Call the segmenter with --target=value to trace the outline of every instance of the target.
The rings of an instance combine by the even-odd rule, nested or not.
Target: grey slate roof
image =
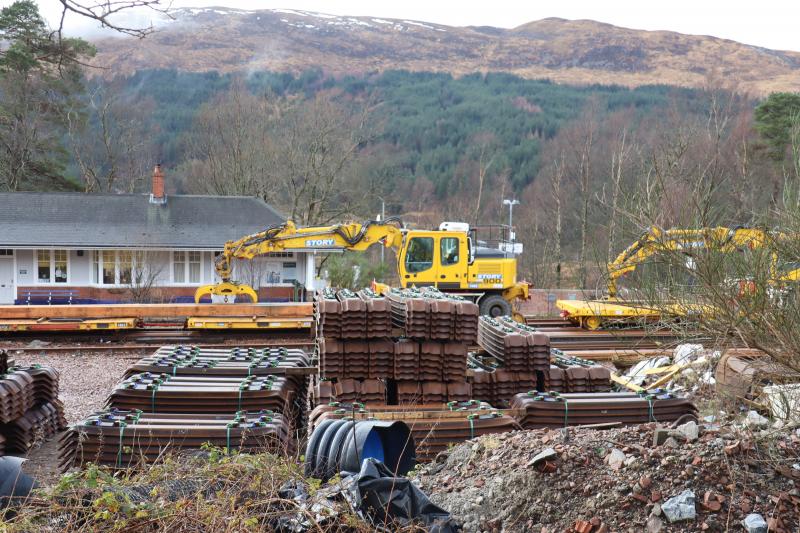
[[[149,202],[150,194],[97,194],[20,192],[16,193],[0,193],[0,248],[32,247],[99,248],[173,248],[220,250],[227,240],[236,239],[286,220],[279,213],[259,199],[251,197],[174,195],[168,197],[165,205],[155,205]]]

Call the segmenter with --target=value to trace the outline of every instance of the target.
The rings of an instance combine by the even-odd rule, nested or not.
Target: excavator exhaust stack
[[[222,282],[218,284],[201,286],[195,291],[195,303],[200,303],[201,298],[207,295],[212,297],[216,295],[221,297],[222,303],[234,303],[238,295],[248,296],[254,304],[258,302],[258,296],[256,291],[248,285],[230,282]]]

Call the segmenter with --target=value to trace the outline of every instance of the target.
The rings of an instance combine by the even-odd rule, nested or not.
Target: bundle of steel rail
[[[615,423],[630,425],[652,422],[664,423],[672,422],[685,417],[697,418],[697,409],[688,399],[659,391],[644,395],[633,393],[602,393],[574,394],[544,393],[534,391],[515,395],[511,403],[511,408],[524,410],[525,414],[521,418],[520,423],[524,429],[543,428],[554,428],[570,426]]]
[[[443,293],[434,288],[410,289],[393,288],[385,297],[390,301],[392,322],[395,327],[400,328],[406,338],[441,340],[451,340],[466,343],[472,343],[476,341],[479,310],[475,303],[457,296]]]
[[[309,417],[310,425],[309,433],[325,420],[365,420],[369,419],[388,420],[402,420],[410,427],[415,444],[417,461],[422,462],[432,461],[441,452],[446,450],[451,446],[482,435],[508,432],[521,428],[513,417],[491,409],[489,405],[475,401],[444,404],[425,404],[409,406],[383,406],[369,407],[338,404],[320,406],[313,410]]]
[[[97,412],[62,435],[59,442],[59,464],[62,470],[89,462],[119,468],[124,468],[157,461],[169,453],[201,448],[207,444],[230,450],[234,449],[246,452],[287,452],[293,454],[295,449],[290,433],[290,425],[283,415],[268,410],[254,411],[243,411],[223,415],[201,414],[160,414],[147,413],[137,410],[112,410]]]

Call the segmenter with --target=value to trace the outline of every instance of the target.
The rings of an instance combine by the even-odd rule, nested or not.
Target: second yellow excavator
[[[259,298],[252,287],[232,281],[232,262],[234,258],[248,260],[271,252],[296,251],[334,252],[347,250],[364,251],[375,244],[396,250],[398,276],[403,287],[433,286],[444,292],[455,293],[473,300],[479,305],[481,313],[496,316],[513,314],[512,301],[529,298],[529,284],[517,281],[517,258],[519,246],[502,237],[505,226],[488,226],[470,227],[467,223],[444,222],[438,230],[406,229],[397,217],[384,220],[311,227],[299,227],[290,220],[235,241],[227,242],[223,251],[216,259],[215,268],[222,283],[200,287],[195,294],[196,303],[205,295],[220,295],[232,301],[237,295],[248,296],[254,303]],[[480,230],[494,230],[501,235],[495,239],[479,239]]]
[[[744,249],[760,249],[768,244],[788,238],[787,234],[740,226],[731,228],[721,227],[664,230],[656,227],[652,228],[617,256],[608,266],[607,295],[600,300],[557,300],[556,305],[561,311],[562,316],[587,329],[597,329],[610,324],[622,324],[631,321],[660,319],[663,311],[653,308],[646,303],[627,300],[618,297],[617,283],[621,277],[635,270],[653,256],[659,253],[681,253],[689,258],[698,250],[715,250],[725,254]],[[777,253],[772,252],[771,271],[769,277],[773,283],[796,281],[800,278],[800,269],[790,269],[779,274]],[[678,316],[695,312],[703,308],[699,305],[688,307],[684,304],[676,304],[671,310],[671,314]]]

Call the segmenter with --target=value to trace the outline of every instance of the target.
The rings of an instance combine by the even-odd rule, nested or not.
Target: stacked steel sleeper
[[[480,317],[478,329],[478,344],[491,355],[503,363],[504,368],[513,372],[536,373],[541,387],[546,391],[548,387],[550,360],[550,342],[548,336],[524,325],[519,324],[509,317],[493,318],[485,315]]]
[[[95,414],[82,423],[75,425],[60,441],[61,464],[65,468],[91,461],[114,467],[125,467],[158,459],[165,451],[198,448],[205,444],[251,451],[293,451],[295,447],[293,428],[307,425],[305,417],[294,417],[296,406],[303,414],[306,380],[300,376],[282,375],[288,368],[308,366],[308,356],[301,351],[282,348],[258,349],[235,348],[214,350],[195,347],[165,346],[133,365],[108,397],[106,410]],[[137,371],[142,369],[164,370],[160,372]]]
[[[515,395],[511,404],[512,408],[525,410],[520,422],[524,429],[548,428],[605,423],[618,423],[629,425],[651,422],[666,423],[673,422],[685,416],[697,417],[697,409],[688,399],[675,396],[666,392],[656,392],[644,395],[633,393],[590,393],[586,394],[574,393],[542,393],[536,391]]]
[[[286,377],[270,375],[266,376],[230,377],[202,376],[174,376],[167,374],[140,373],[132,375],[116,386],[107,400],[106,407],[128,410],[138,409],[154,413],[196,414],[194,413],[215,414],[234,413],[241,410],[253,410],[268,409],[280,412],[286,412],[294,395],[294,389]]]
[[[312,387],[313,396],[308,404],[336,399],[342,401],[372,401],[378,394],[364,392],[377,386],[375,380],[396,380],[396,400],[403,403],[418,401],[424,396],[438,401],[469,399],[469,385],[465,383],[467,346],[464,340],[476,338],[477,306],[463,299],[450,297],[435,290],[394,291],[387,297],[381,297],[368,288],[358,292],[325,290],[314,296],[321,326],[317,328],[317,344],[320,372]],[[393,321],[400,320],[398,310],[403,307],[399,339],[391,340]],[[337,324],[336,337],[324,324]],[[354,338],[357,330],[362,338]],[[384,396],[387,400],[390,395],[386,390]],[[336,314],[335,320],[327,314]],[[367,318],[362,321],[362,311]],[[357,327],[349,326],[354,321]]]
[[[5,358],[0,355],[0,364],[7,372],[0,377],[0,437],[2,437],[2,452],[25,453],[41,440],[49,438],[66,427],[63,405],[58,399],[59,383],[59,373],[51,368],[37,365],[29,368],[9,367]]]
[[[391,315],[394,326],[400,328],[406,337],[413,338],[471,343],[475,342],[478,322],[478,307],[475,303],[457,296],[445,294],[434,288],[411,289],[400,289],[394,288],[386,296],[391,305]]]
[[[294,453],[294,442],[291,436],[291,426],[283,415],[267,410],[214,415],[210,414],[178,414],[148,413],[137,410],[112,410],[98,412],[71,428],[60,439],[60,466],[63,470],[90,462],[121,468],[154,462],[168,452],[196,449],[208,444],[223,448],[251,452],[269,451]]]
[[[241,376],[254,375],[259,376],[283,373],[286,368],[309,366],[310,362],[308,356],[303,350],[282,348],[241,348],[219,349],[202,348],[195,346],[167,346],[159,348],[153,355],[141,359],[128,368],[125,375],[126,378],[134,374],[147,372],[154,373],[165,373],[173,375],[188,375]]]

